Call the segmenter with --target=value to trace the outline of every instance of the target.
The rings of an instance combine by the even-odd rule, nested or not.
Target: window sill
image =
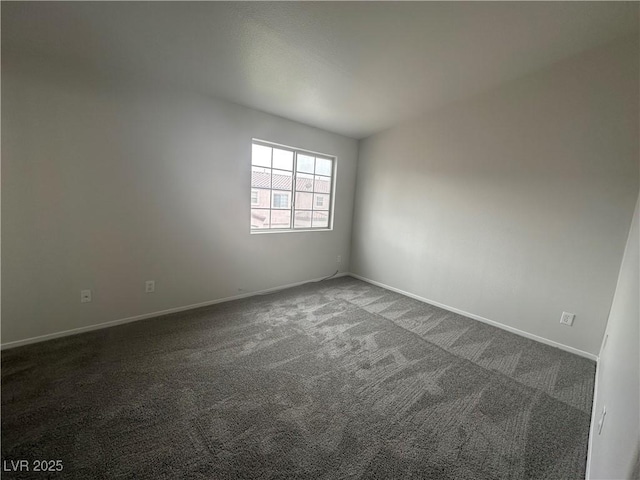
[[[285,233],[298,233],[321,232],[328,232],[333,231],[333,228],[317,228],[313,229],[284,229],[280,230],[276,229],[252,230],[250,230],[250,234],[254,235]]]

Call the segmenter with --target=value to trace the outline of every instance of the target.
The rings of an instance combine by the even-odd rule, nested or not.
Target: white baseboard
[[[275,292],[284,289],[322,280],[328,277],[323,277],[284,285],[254,292],[245,293],[237,295],[184,306],[167,309],[110,321],[101,323],[29,338],[0,344],[0,350],[3,350],[54,339],[83,333],[156,317],[216,304]],[[342,272],[330,277],[335,278],[351,275],[347,272]]]
[[[586,358],[597,361],[599,356],[535,335],[518,329],[453,307],[413,294],[367,278],[353,273],[348,274],[355,278],[366,282],[406,296],[438,307],[479,321],[513,333],[523,337],[537,341]]]
[[[0,350],[8,349],[30,344],[101,329],[178,312],[259,295],[297,286],[307,283],[322,280],[322,278],[318,278],[299,282],[293,283],[258,291],[213,300],[129,317],[63,331],[0,344]],[[350,276],[372,284],[447,310],[494,326],[513,333],[578,355],[596,361],[599,356],[541,337],[453,307],[448,306],[390,286],[353,273],[341,272],[331,278]]]
[[[595,435],[596,433],[597,424],[596,419],[596,414],[598,389],[599,375],[599,369],[600,363],[598,358],[596,362],[596,368],[594,386],[594,391],[593,396],[591,418],[590,424],[590,428],[588,440],[587,457],[585,480],[591,480],[591,458],[594,434]]]

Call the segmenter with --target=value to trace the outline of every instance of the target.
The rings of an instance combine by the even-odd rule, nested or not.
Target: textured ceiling
[[[193,90],[360,139],[422,112],[487,89],[550,64],[568,56],[638,31],[638,2],[214,2],[2,2],[2,54],[8,58],[23,55],[48,56],[55,61],[74,62],[105,72],[116,72],[181,84]]]

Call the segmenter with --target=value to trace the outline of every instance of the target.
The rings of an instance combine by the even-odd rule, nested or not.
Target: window
[[[252,145],[251,210],[251,231],[274,230],[289,231],[331,228],[332,212],[330,206],[332,202],[335,158],[330,156],[255,140]]]
[[[273,208],[276,209],[289,209],[289,194],[287,193],[275,193],[274,191],[273,198]]]

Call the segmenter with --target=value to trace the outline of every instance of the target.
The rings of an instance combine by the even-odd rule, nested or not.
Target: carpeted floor
[[[595,363],[351,278],[346,277],[259,296],[2,352],[2,460],[62,460],[64,470],[50,478],[89,479],[288,479],[576,479],[584,477]],[[49,478],[40,472],[4,473],[3,478]]]

